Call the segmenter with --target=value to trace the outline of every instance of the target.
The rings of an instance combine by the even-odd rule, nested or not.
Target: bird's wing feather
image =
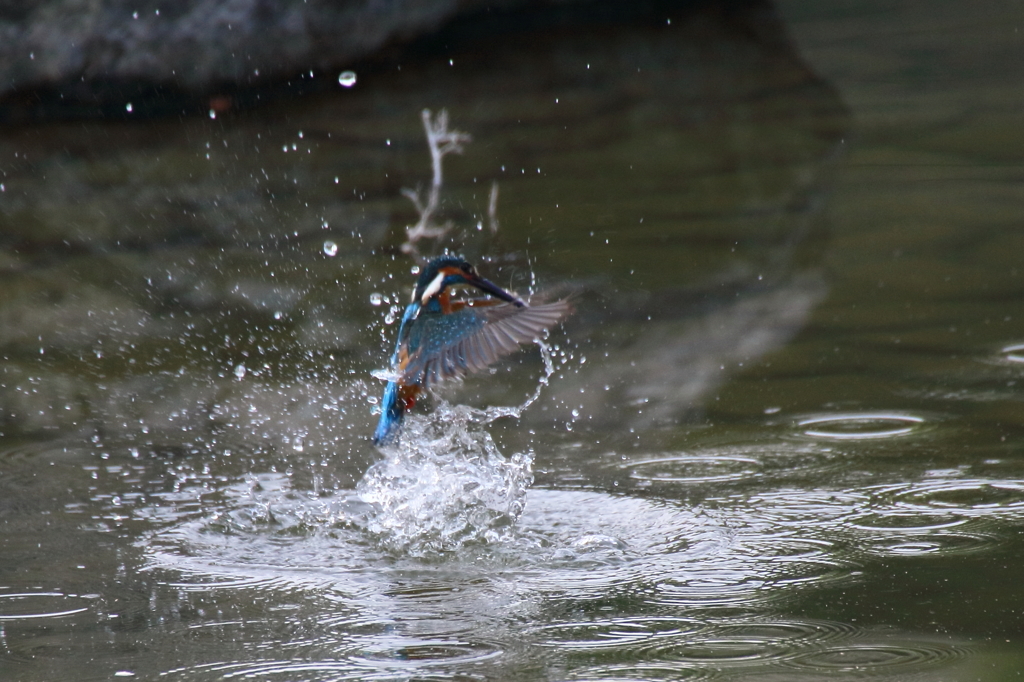
[[[409,359],[402,372],[402,381],[429,385],[484,369],[502,356],[515,351],[519,345],[540,337],[570,312],[571,307],[567,299],[542,305],[521,307],[510,304],[487,306],[468,306],[448,315],[421,315],[409,337]]]

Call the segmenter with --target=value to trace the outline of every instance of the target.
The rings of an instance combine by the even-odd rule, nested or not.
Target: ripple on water
[[[727,664],[749,664],[768,665],[788,655],[801,644],[786,637],[779,638],[746,631],[741,627],[735,627],[728,630],[719,627],[713,629],[702,637],[687,641],[676,642],[651,652],[651,656],[663,659],[684,661],[705,666],[713,666]]]
[[[860,542],[862,549],[872,554],[887,556],[914,556],[959,554],[979,551],[990,548],[999,541],[994,536],[981,533],[968,533],[960,532],[936,534],[918,537],[893,538],[889,537],[869,537]]]
[[[633,651],[646,650],[656,641],[694,635],[707,625],[699,619],[683,617],[644,617],[596,619],[584,621],[546,624],[535,628],[534,632],[539,638],[540,644],[569,650],[599,650],[626,647]]]
[[[844,525],[862,533],[861,545],[868,552],[886,555],[904,556],[958,553],[977,551],[991,546],[997,542],[996,526],[1002,517],[1019,520],[1024,516],[1024,481],[970,478],[964,476],[957,470],[921,480],[868,488],[869,501],[862,509],[846,516]]]
[[[740,480],[756,475],[761,468],[761,462],[757,457],[725,454],[681,453],[630,462],[621,466],[629,469],[631,478],[642,480],[694,483],[716,482]]]
[[[851,625],[826,621],[804,621],[788,619],[725,622],[685,617],[638,617],[625,618],[594,619],[582,622],[552,624],[537,629],[544,637],[543,644],[571,650],[601,650],[621,647],[648,661],[678,661],[701,662],[730,660],[739,661],[753,659],[765,662],[787,655],[794,650],[821,645],[843,637],[848,637],[856,631]]]
[[[365,525],[374,512],[350,490],[328,497],[299,496],[288,490],[286,475],[263,475],[257,492],[242,482],[219,491],[228,508],[201,518],[190,517],[150,535],[144,542],[150,566],[170,569],[189,578],[172,582],[185,591],[252,590],[267,591],[302,589],[311,585],[326,586],[347,597],[386,588],[390,601],[406,599],[428,610],[471,601],[474,591],[452,594],[453,587],[477,578],[490,582],[511,581],[509,590],[528,600],[541,593],[570,594],[579,599],[602,599],[640,584],[656,586],[651,593],[662,604],[696,606],[745,603],[767,599],[772,584],[823,579],[837,568],[828,559],[829,543],[772,532],[770,528],[731,521],[722,514],[666,502],[592,492],[533,489],[514,536],[501,542],[464,547],[460,552],[424,557],[398,555],[378,544]],[[414,576],[405,588],[405,571]]]
[[[726,670],[760,677],[766,674],[780,678],[816,679],[839,673],[853,673],[885,676],[914,674],[963,657],[967,651],[965,647],[950,640],[916,638],[895,632],[883,636],[844,623],[816,620],[756,620],[729,622],[686,622],[675,628],[670,620],[664,629],[652,631],[643,628],[643,620],[627,621],[617,619],[565,625],[558,639],[549,643],[567,649],[560,637],[569,636],[568,647],[597,651],[610,646],[622,645],[645,662],[643,666],[625,664],[588,667],[577,671],[576,677],[606,679],[633,679],[642,669],[641,679],[673,678],[672,673],[683,679],[697,678]],[[625,631],[626,637],[617,637],[618,631]]]
[[[643,663],[630,663],[590,666],[582,666],[575,668],[566,675],[566,679],[577,680],[605,680],[617,682],[624,682],[636,680],[676,680],[693,681],[717,679],[721,677],[718,672],[686,663],[674,662],[645,662]]]
[[[858,413],[824,414],[811,415],[798,419],[796,425],[803,436],[819,439],[842,440],[867,440],[893,438],[922,433],[927,423],[924,417],[906,413],[892,412],[862,412]]]
[[[899,641],[900,636],[892,636],[872,641],[864,633],[850,641],[838,643],[821,649],[798,653],[787,658],[785,662],[787,666],[807,672],[830,674],[853,672],[863,675],[910,675],[963,657],[967,652],[966,647],[951,641],[934,640],[930,641]]]
[[[774,480],[778,481],[795,476],[803,478],[820,474],[837,466],[830,450],[815,446],[776,441],[769,443],[745,444],[697,448],[685,451],[663,453],[656,456],[630,460],[615,464],[616,468],[627,470],[631,479],[638,481],[641,487],[660,487],[666,485],[701,485],[747,481],[755,479],[759,481]]]
[[[59,442],[48,441],[40,442],[31,441],[17,443],[12,445],[7,443],[0,451],[0,495],[4,499],[18,499],[22,505],[30,499],[26,491],[45,484],[48,479],[40,476],[40,460],[48,460],[52,464],[68,458],[67,451]],[[50,495],[31,498],[37,501],[47,501]]]
[[[1006,346],[1001,349],[999,353],[1000,356],[1004,361],[1014,363],[1024,363],[1024,343],[1015,343]]]
[[[81,613],[89,610],[90,597],[66,594],[59,592],[24,592],[16,593],[0,594],[0,623],[6,622],[61,618]]]
[[[1024,480],[1008,480],[962,477],[955,474],[951,477],[944,477],[882,488],[878,494],[889,496],[898,504],[955,514],[966,517],[989,517],[994,513],[1002,513],[1019,518],[1024,511]]]
[[[895,507],[868,510],[850,515],[846,520],[846,525],[856,529],[876,532],[881,531],[895,533],[920,533],[951,529],[967,523],[967,519],[948,513],[929,510],[918,510]]]
[[[950,508],[930,506],[921,486],[880,486],[851,493],[783,491],[774,496],[722,498],[713,509],[597,492],[532,489],[513,536],[499,542],[463,546],[458,552],[404,556],[380,546],[365,524],[375,511],[352,490],[321,497],[291,489],[286,474],[264,474],[256,486],[242,482],[219,491],[222,508],[201,518],[189,517],[153,533],[144,546],[151,567],[171,568],[179,578],[167,583],[179,591],[248,590],[262,601],[315,602],[308,608],[318,622],[311,637],[271,643],[274,659],[290,653],[292,660],[224,664],[220,674],[226,678],[353,677],[404,675],[424,679],[506,656],[512,642],[585,658],[572,672],[578,678],[700,678],[718,670],[777,672],[782,665],[803,675],[859,664],[880,672],[910,670],[956,652],[940,643],[866,637],[861,629],[825,621],[727,615],[757,611],[803,587],[850,576],[828,538],[844,531],[863,538],[864,552],[925,553],[944,541],[937,533],[962,531],[963,526],[935,524]],[[865,516],[867,511],[921,505],[932,528],[915,534],[912,518],[892,528]],[[574,618],[555,621],[543,614],[560,604],[574,604]],[[935,499],[948,506],[952,494],[933,480]],[[604,654],[643,662],[611,664]],[[317,660],[328,649],[336,659]],[[626,605],[642,602],[642,613]]]
[[[388,642],[386,646],[379,645],[351,657],[354,662],[366,664],[374,668],[385,667],[396,667],[400,668],[473,663],[481,662],[502,655],[502,649],[478,643],[471,643],[464,641],[426,638],[420,639],[395,637]]]
[[[232,579],[200,576],[194,581],[184,582],[180,581],[162,582],[165,586],[184,592],[210,592],[228,590],[271,589],[287,585],[286,581],[272,576],[249,576]]]
[[[957,655],[962,650],[951,644],[884,642],[877,644],[864,642],[865,632],[849,624],[823,620],[777,619],[765,618],[711,619],[650,617],[646,618],[609,618],[549,625],[537,629],[543,645],[569,651],[599,653],[608,649],[621,648],[645,663],[641,666],[634,664],[593,666],[577,670],[576,678],[633,679],[639,674],[642,679],[673,678],[672,672],[683,679],[698,678],[727,670],[755,675],[778,674],[780,666],[818,674],[834,672],[835,661],[854,651],[864,654],[868,648],[878,649],[873,656],[863,655],[858,662],[871,661],[877,672],[885,672],[886,666],[908,670],[913,664],[897,656],[885,660],[877,653],[881,650],[927,652],[935,654],[929,659],[917,661],[921,666]]]

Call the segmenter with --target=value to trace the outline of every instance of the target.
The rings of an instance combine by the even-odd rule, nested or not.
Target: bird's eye
[[[468,263],[464,263],[461,267],[462,271],[467,274],[473,275],[475,272],[473,266]]]

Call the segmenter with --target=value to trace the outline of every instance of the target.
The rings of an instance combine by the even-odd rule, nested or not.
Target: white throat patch
[[[424,291],[421,298],[421,304],[425,306],[430,298],[440,292],[446,275],[441,271],[428,286]]]

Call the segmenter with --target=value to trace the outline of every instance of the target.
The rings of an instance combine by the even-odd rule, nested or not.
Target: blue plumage
[[[396,347],[391,359],[392,378],[388,381],[382,400],[380,420],[373,436],[374,445],[385,445],[395,442],[406,410],[412,406],[422,391],[436,383],[485,368],[503,355],[514,351],[519,344],[541,337],[547,329],[557,323],[571,308],[566,300],[533,307],[478,275],[472,266],[460,257],[447,255],[436,258],[428,264],[418,279],[411,303],[407,306],[399,328]],[[496,298],[454,302],[450,300],[450,287],[468,284]]]

